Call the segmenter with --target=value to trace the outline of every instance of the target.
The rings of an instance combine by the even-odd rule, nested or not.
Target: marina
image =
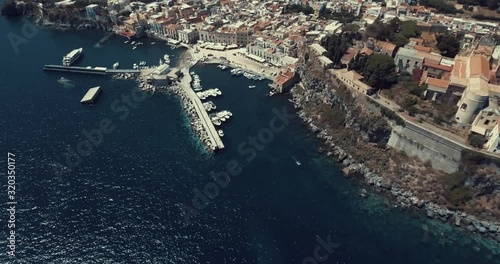
[[[184,76],[181,81],[180,85],[188,99],[192,102],[192,106],[197,116],[200,123],[194,121],[193,124],[195,126],[201,123],[201,125],[206,133],[207,139],[205,143],[207,144],[210,150],[223,149],[224,145],[220,137],[211,120],[200,99],[190,87],[191,80],[191,76],[189,72],[189,68],[185,68],[181,70]]]
[[[211,89],[201,92],[197,92],[196,94],[199,98],[203,100],[211,96],[214,97],[215,97],[223,94],[222,93],[218,88],[213,88],[215,89]]]
[[[211,114],[209,116],[214,125],[219,126],[224,122],[228,120],[229,120],[232,115],[232,114],[230,111],[224,110],[223,111]]]

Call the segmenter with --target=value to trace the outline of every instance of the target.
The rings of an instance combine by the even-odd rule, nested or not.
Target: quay
[[[128,73],[139,74],[141,70],[137,69],[109,69],[105,67],[87,67],[73,66],[51,65],[44,65],[43,70],[50,71],[57,71],[77,73],[92,74],[105,75],[109,74]]]
[[[181,70],[184,76],[181,81],[180,85],[188,97],[193,103],[193,105],[202,124],[206,131],[211,144],[212,148],[217,149],[223,149],[224,145],[216,129],[202,103],[200,99],[193,90],[190,85],[191,81],[191,76],[189,72],[189,66]]]

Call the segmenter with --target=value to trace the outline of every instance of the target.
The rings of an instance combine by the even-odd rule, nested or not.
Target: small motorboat
[[[301,162],[297,160],[293,155],[292,157],[297,165],[297,166],[301,166]]]
[[[255,85],[252,85],[248,86],[248,88],[252,89],[256,87]]]

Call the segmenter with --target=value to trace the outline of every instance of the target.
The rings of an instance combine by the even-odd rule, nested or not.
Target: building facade
[[[194,43],[199,39],[199,35],[197,30],[187,29],[177,30],[178,34],[178,40],[182,42],[183,43],[188,43],[186,44]]]

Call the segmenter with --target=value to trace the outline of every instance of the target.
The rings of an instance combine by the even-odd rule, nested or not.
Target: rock
[[[460,216],[456,215],[455,216],[454,222],[455,226],[460,226],[461,220]]]
[[[431,210],[427,210],[426,214],[428,218],[433,218],[434,216],[434,212]]]
[[[475,232],[476,230],[476,228],[472,225],[468,225],[466,229],[471,232]]]
[[[489,230],[492,232],[499,232],[500,231],[498,226],[494,225],[490,225]]]
[[[482,227],[479,221],[475,220],[474,221],[473,219],[472,224],[476,229],[480,229],[478,228]]]
[[[472,222],[472,219],[468,218],[470,217],[466,217],[462,219],[464,220],[462,221],[465,226],[469,226]]]
[[[485,221],[481,221],[480,223],[482,227],[483,227],[487,229],[489,229],[490,225],[489,223]]]
[[[345,176],[349,176],[350,171],[349,167],[344,167],[342,170],[345,175]]]

